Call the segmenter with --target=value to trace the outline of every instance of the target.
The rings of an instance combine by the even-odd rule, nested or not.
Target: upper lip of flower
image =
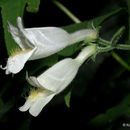
[[[20,16],[19,18],[18,16],[17,21],[18,28],[14,27],[9,21],[8,24],[8,30],[11,34],[16,42],[20,47],[22,50],[29,49],[29,48],[33,48],[36,46],[28,39],[27,34],[28,36],[27,31],[26,32],[22,25],[22,22]]]

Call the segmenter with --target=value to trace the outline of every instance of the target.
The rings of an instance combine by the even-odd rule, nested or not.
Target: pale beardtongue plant
[[[93,55],[97,52],[97,49],[95,45],[91,45],[84,48],[75,59],[70,58],[66,58],[58,62],[43,73],[37,77],[31,76],[29,78],[27,73],[26,77],[27,81],[33,86],[34,86],[34,89],[31,90],[27,99],[26,100],[25,104],[21,107],[18,109],[23,112],[29,110],[29,112],[31,115],[36,117],[41,111],[46,104],[50,102],[50,101],[54,96],[58,94],[66,88],[71,82],[75,77],[78,71],[80,66],[84,63],[86,59]]]
[[[85,29],[79,30],[75,32],[70,34],[61,28],[56,27],[52,27],[32,28],[23,28],[21,18],[19,17],[18,16],[17,21],[18,28],[13,26],[13,25],[8,22],[8,29],[13,38],[18,45],[19,47],[12,51],[11,55],[10,56],[7,61],[7,63],[5,67],[0,66],[2,69],[6,70],[6,74],[14,73],[15,74],[21,71],[28,60],[34,60],[47,57],[53,54],[58,52],[68,46],[78,42],[83,41],[85,40],[90,42],[95,40],[97,38],[98,32],[94,29]]]
[[[124,45],[118,44],[120,45],[113,46],[113,42],[109,42],[102,39],[98,37],[98,31],[95,29],[85,29],[79,30],[70,34],[61,28],[55,27],[34,28],[24,29],[22,25],[21,18],[19,17],[18,16],[17,21],[18,28],[15,27],[9,23],[8,24],[8,28],[10,33],[15,41],[18,45],[20,49],[17,49],[12,52],[11,56],[7,59],[7,64],[4,68],[1,66],[2,69],[6,70],[6,74],[13,73],[15,74],[22,70],[25,64],[28,60],[34,60],[47,57],[53,54],[58,52],[68,46],[81,41],[86,41],[84,42],[90,43],[96,40],[97,41],[101,44],[101,46],[93,44],[88,44],[88,46],[84,47],[76,58],[72,59],[73,58],[66,58],[58,62],[43,73],[37,77],[32,76],[28,76],[28,72],[26,75],[26,78],[30,85],[34,86],[26,100],[25,104],[18,109],[23,112],[29,110],[29,113],[33,116],[38,116],[42,109],[50,102],[53,97],[63,91],[72,81],[75,77],[80,67],[89,57],[94,56],[99,53],[102,52],[106,52],[114,48],[121,49],[130,49],[129,45]],[[121,31],[117,32],[112,41],[114,41],[118,38],[117,34],[121,34],[122,30],[121,28]]]

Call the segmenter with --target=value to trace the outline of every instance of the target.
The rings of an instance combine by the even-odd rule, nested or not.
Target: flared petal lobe
[[[36,117],[41,111],[45,105],[49,103],[51,99],[55,96],[55,93],[54,93],[50,91],[39,89],[38,90],[34,90],[29,96],[26,101],[24,105],[19,108],[20,111],[24,112],[28,110],[29,110],[29,112],[31,115]]]
[[[21,70],[22,70],[26,62],[31,56],[34,52],[35,50],[35,48],[31,50],[27,50],[19,52],[8,58],[7,64],[6,67],[6,74],[14,73],[15,74],[19,72]]]
[[[42,99],[38,100],[30,107],[29,112],[29,113],[35,117],[39,115],[39,114],[42,110],[50,101],[55,95],[56,94],[52,94]]]
[[[26,100],[25,104],[18,109],[23,112],[24,112],[28,110],[32,105],[34,103],[33,100]]]

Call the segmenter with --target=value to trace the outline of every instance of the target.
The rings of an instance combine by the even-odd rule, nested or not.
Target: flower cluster
[[[68,46],[81,41],[86,41],[91,42],[95,40],[97,38],[98,34],[96,30],[92,29],[87,29],[79,30],[75,32],[70,34],[61,28],[55,27],[33,28],[26,28],[28,29],[23,28],[22,24],[21,19],[19,16],[17,19],[17,23],[18,27],[14,27],[13,25],[8,22],[8,29],[13,38],[18,45],[20,49],[15,49],[17,50],[13,51],[9,58],[8,58],[6,67],[1,67],[1,68],[6,70],[6,74],[13,73],[15,74],[21,71],[28,60],[34,60],[42,58],[47,57],[63,49]],[[22,107],[19,108],[20,111],[26,111],[29,109],[30,114],[34,116],[36,116],[40,113],[42,109],[54,96],[58,94],[66,88],[71,82],[75,77],[78,71],[80,66],[84,63],[86,59],[95,54],[97,50],[95,45],[90,45],[88,46],[83,48],[82,50],[77,57],[73,59],[71,58],[66,58],[58,62],[43,73],[37,77],[32,76],[28,76],[28,72],[26,75],[26,78],[29,84],[35,87],[34,88],[34,89],[30,91],[29,95],[25,103]]]

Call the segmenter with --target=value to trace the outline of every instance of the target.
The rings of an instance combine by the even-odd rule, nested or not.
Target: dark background
[[[22,113],[18,109],[25,101],[21,94],[23,90],[24,85],[21,81],[17,82],[21,75],[19,74],[12,79],[14,81],[11,88],[7,89],[3,97],[6,103],[10,98],[10,102],[6,105],[10,107],[9,111],[2,115],[0,120],[1,122],[0,129],[26,130],[41,129],[78,129],[82,130],[84,129],[88,130],[95,129],[102,129],[106,130],[109,128],[113,130],[120,130],[127,129],[122,127],[122,122],[130,122],[129,115],[124,115],[118,118],[113,122],[108,122],[107,125],[96,126],[92,125],[88,125],[89,121],[99,114],[104,113],[110,108],[120,103],[126,94],[127,95],[129,93],[130,85],[130,76],[129,72],[122,67],[109,53],[104,53],[106,54],[98,55],[95,61],[90,61],[84,64],[80,69],[78,74],[69,87],[72,87],[72,93],[71,97],[70,108],[67,108],[64,102],[64,92],[55,97],[41,112],[38,117],[33,117],[27,112]],[[56,26],[60,27],[66,25],[73,24],[73,21],[68,17],[49,0],[42,0],[39,8],[39,12],[35,14],[33,13],[28,13],[25,8],[24,19],[24,26],[27,28],[33,27]],[[107,13],[113,9],[121,7],[126,7],[125,1],[119,0],[95,1],[89,0],[59,0],[69,9],[82,21],[89,20]],[[116,18],[113,18],[104,23],[100,35],[104,38],[109,40],[114,32],[122,25],[127,25],[126,16],[127,18],[127,12],[126,14]],[[5,76],[3,71],[0,70],[1,81],[1,85],[6,82],[9,84],[11,84],[7,81],[13,77],[11,75]],[[2,44],[0,50],[2,54],[0,58],[2,64],[5,64],[5,60],[7,57],[6,51],[2,51],[6,48]],[[129,56],[129,51],[122,51],[124,52],[117,51],[121,56],[125,58]],[[6,107],[2,109],[6,109]]]

